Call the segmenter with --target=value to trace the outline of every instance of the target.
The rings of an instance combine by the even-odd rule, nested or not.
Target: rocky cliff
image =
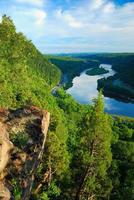
[[[40,164],[45,145],[49,125],[50,119],[50,113],[44,110],[41,110],[35,107],[26,107],[28,108],[23,108],[15,110],[0,110],[0,199],[5,200],[14,199],[14,190],[16,186],[21,188],[21,194],[20,199],[26,200],[30,199],[31,190],[34,183],[35,176],[38,165]],[[17,182],[12,178],[17,176]]]

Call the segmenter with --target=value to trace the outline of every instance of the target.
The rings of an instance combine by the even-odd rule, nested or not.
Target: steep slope
[[[59,82],[60,78],[60,70],[54,65],[49,62],[36,48],[31,41],[28,41],[22,33],[17,33],[14,25],[11,19],[3,15],[2,22],[0,25],[0,83],[0,106],[15,107],[27,103],[40,104],[41,106],[41,101],[43,98],[47,99],[47,96],[50,92],[50,88]]]
[[[4,117],[4,125],[6,126],[7,121],[11,122],[13,116],[13,123],[11,126],[11,130],[15,123],[14,119],[17,119],[18,113],[21,115],[18,118],[12,139],[14,146],[17,146],[19,153],[22,149],[26,151],[25,147],[30,145],[27,142],[28,137],[26,130],[22,131],[22,132],[18,130],[20,124],[21,118],[23,125],[27,128],[29,128],[30,122],[25,123],[23,120],[23,108],[26,106],[35,105],[41,108],[51,111],[51,116],[50,127],[47,141],[47,145],[45,149],[45,154],[43,154],[43,161],[38,166],[38,171],[36,177],[38,184],[42,183],[44,175],[48,171],[51,166],[51,177],[52,186],[48,191],[48,181],[43,182],[43,189],[41,188],[37,194],[37,199],[41,199],[41,195],[47,195],[47,191],[54,193],[53,188],[57,189],[58,195],[60,190],[58,186],[59,181],[61,183],[65,173],[68,169],[69,165],[69,154],[67,150],[67,135],[66,120],[64,116],[63,112],[58,106],[55,99],[51,94],[51,89],[54,85],[58,83],[60,79],[60,71],[57,67],[52,64],[37,50],[33,44],[24,37],[22,33],[16,33],[15,27],[11,19],[5,16],[4,16],[0,25],[0,95],[0,108],[8,111],[6,112],[12,113],[9,118]],[[9,197],[9,190],[10,190],[14,200],[20,200],[21,198],[22,191],[18,182],[18,177],[12,171],[13,164],[11,161],[11,166],[9,162],[9,166],[11,167],[11,173],[7,174],[7,180],[10,180],[13,187],[8,189],[4,186],[4,182],[0,183],[1,190]],[[31,126],[31,133],[33,130],[34,137],[36,137],[36,141],[32,144],[32,148],[39,147],[42,141],[38,135],[41,131],[37,119],[37,124],[35,121],[35,128]],[[31,149],[31,153],[36,153]],[[28,121],[33,120],[31,117]],[[35,131],[36,127],[38,129]],[[0,179],[1,181],[3,175]],[[28,200],[29,198],[25,198]],[[1,153],[0,158],[1,160]]]

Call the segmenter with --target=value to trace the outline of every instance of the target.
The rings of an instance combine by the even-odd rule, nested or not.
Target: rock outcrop
[[[4,112],[5,111],[1,111],[1,113],[3,117],[1,118],[0,125],[0,199],[6,200],[10,199],[10,193],[9,191],[4,184],[3,180],[4,178],[4,171],[6,167],[9,160],[10,155],[10,151],[13,147],[13,145],[11,141],[9,139],[9,134],[8,134],[6,125],[3,121],[4,115],[3,116]]]
[[[40,163],[43,154],[49,126],[50,118],[50,113],[44,110],[41,110],[35,107],[28,107],[30,108],[25,108],[14,110],[0,110],[0,199],[5,200],[14,199],[14,184],[18,184],[21,189],[21,194],[20,199],[25,200],[30,199],[31,192],[37,167]],[[12,177],[17,177],[18,183],[14,183]]]

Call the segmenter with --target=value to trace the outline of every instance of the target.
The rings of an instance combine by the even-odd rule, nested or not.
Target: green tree
[[[108,198],[111,188],[111,182],[108,177],[107,171],[111,163],[112,158],[110,145],[111,143],[111,133],[110,120],[107,114],[104,113],[104,106],[101,92],[96,100],[94,100],[94,104],[92,112],[87,114],[83,120],[82,124],[82,130],[80,142],[79,162],[80,170],[78,176],[77,174],[77,178],[79,178],[78,182],[78,186],[75,200],[80,200],[97,199],[104,198],[102,199]],[[81,179],[79,176],[81,173]]]

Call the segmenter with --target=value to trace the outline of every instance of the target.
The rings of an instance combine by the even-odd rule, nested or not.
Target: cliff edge
[[[47,111],[38,109],[37,107],[22,108],[15,110],[7,110],[1,109],[0,112],[0,199],[5,200],[14,199],[13,191],[15,184],[19,184],[22,192],[20,197],[22,200],[26,200],[30,199],[31,192],[34,181],[34,177],[38,166],[41,160],[44,150],[47,134],[49,126],[50,118],[50,113]],[[18,183],[14,183],[12,180],[12,177],[17,177]]]

